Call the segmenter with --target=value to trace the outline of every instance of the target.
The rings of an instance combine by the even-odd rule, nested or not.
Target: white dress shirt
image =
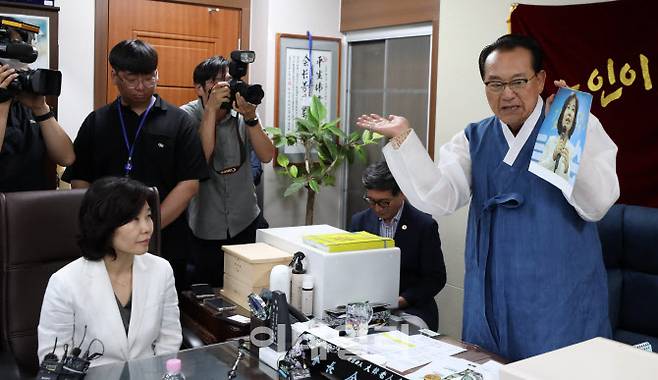
[[[408,200],[417,208],[436,217],[453,213],[459,208],[469,203],[471,195],[471,161],[468,140],[463,129],[440,148],[438,165],[432,161],[415,132],[412,131],[397,150],[389,143],[384,147],[383,152],[390,170]],[[617,147],[604,130],[600,122],[594,115],[590,114],[587,127],[585,147],[571,197],[564,196],[583,219],[589,221],[599,221],[619,197],[619,184],[616,172],[616,159]],[[517,134],[513,135],[508,126],[501,122],[501,127],[509,147],[508,151],[503,161],[509,165],[513,164],[540,117],[543,107],[543,100],[539,98],[536,106]]]

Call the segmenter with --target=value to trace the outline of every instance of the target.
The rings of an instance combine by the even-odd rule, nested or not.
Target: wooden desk
[[[247,336],[250,334],[250,324],[241,324],[228,318],[229,317],[237,314],[250,318],[251,312],[239,306],[235,310],[222,312],[220,313],[197,300],[191,291],[182,291],[180,298],[181,324],[194,332],[206,345],[223,342],[230,339],[238,337]]]

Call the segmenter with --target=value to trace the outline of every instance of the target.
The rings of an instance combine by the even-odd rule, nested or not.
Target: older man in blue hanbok
[[[405,118],[397,116],[362,115],[357,124],[392,138],[383,151],[392,173],[410,203],[419,209],[436,216],[449,214],[470,202],[466,239],[463,329],[463,339],[514,360],[528,357],[598,336],[610,337],[606,276],[595,221],[601,219],[620,194],[616,170],[616,147],[596,117],[590,114],[586,136],[586,143],[573,191],[570,196],[527,170],[534,144],[545,114],[544,102],[540,96],[546,76],[542,66],[542,53],[537,43],[529,37],[506,35],[484,49],[480,55],[479,63],[487,100],[495,115],[469,125],[441,147],[438,165],[433,163]]]

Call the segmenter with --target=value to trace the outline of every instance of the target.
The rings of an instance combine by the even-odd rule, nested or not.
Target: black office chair
[[[78,232],[78,212],[85,190],[55,191],[57,190],[0,194],[0,305],[2,349],[0,368],[13,372],[13,375],[35,375],[38,368],[37,347],[37,331],[42,301],[48,281],[51,275],[65,265],[81,256],[76,239]],[[159,200],[157,190],[153,188],[149,199],[152,209],[152,216],[155,223],[154,231],[149,251],[156,254],[160,252],[160,229]],[[12,370],[12,363],[6,362],[13,358],[17,369]]]
[[[635,344],[647,341],[653,346],[654,352],[658,352],[658,284],[658,209],[646,207],[619,204],[613,206],[606,215],[598,224],[599,235],[602,243],[603,254],[608,276],[610,320],[614,339],[629,344]]]

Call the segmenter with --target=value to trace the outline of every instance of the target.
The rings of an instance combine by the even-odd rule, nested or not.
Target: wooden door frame
[[[95,22],[94,45],[94,110],[106,104],[107,104],[107,86],[108,62],[107,58],[108,44],[109,14],[109,2],[112,0],[95,0]],[[241,11],[240,29],[240,44],[242,49],[248,49],[249,45],[249,39],[251,8],[251,0],[154,0],[165,2],[228,8],[237,9]]]

